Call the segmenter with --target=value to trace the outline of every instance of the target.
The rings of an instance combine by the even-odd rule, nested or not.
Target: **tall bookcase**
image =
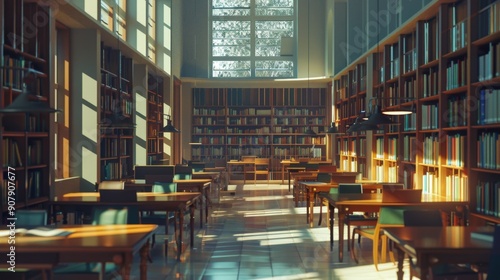
[[[0,159],[2,171],[1,197],[0,204],[2,213],[7,211],[7,206],[11,205],[18,209],[46,202],[49,198],[49,187],[50,181],[49,172],[50,159],[49,148],[50,122],[48,113],[7,113],[0,115],[1,121],[0,135],[1,155]],[[51,21],[40,23],[28,20],[40,16],[52,17],[50,9],[44,6],[40,6],[35,2],[18,0],[20,1],[0,1],[0,29],[1,39],[0,52],[0,108],[5,108],[10,104],[21,94],[25,80],[25,74],[29,71],[36,73],[33,90],[33,94],[39,95],[39,101],[47,102],[51,101],[49,76],[51,54],[49,48]]]
[[[147,122],[147,164],[154,164],[163,158],[163,138],[159,132],[163,127],[163,79],[153,74],[148,74],[148,89]]]
[[[105,46],[102,42],[101,47],[101,69],[100,110],[100,121],[99,125],[100,135],[100,180],[114,180],[133,176],[133,137],[135,126],[133,119],[134,108],[133,107],[132,82],[133,64],[132,59],[122,55],[120,50]]]
[[[337,141],[338,156],[346,161],[359,163],[358,151],[363,144],[357,140],[363,136],[373,148],[366,154],[371,167],[367,178],[375,180],[403,182],[411,188],[421,188],[425,192],[455,200],[470,200],[471,223],[500,223],[500,113],[500,29],[500,1],[484,0],[462,0],[460,1],[434,2],[399,29],[400,34],[392,34],[382,41],[373,53],[367,53],[334,77],[335,102],[338,127],[345,132],[347,125],[351,124],[362,109],[369,110],[371,102],[376,102],[385,109],[392,109],[407,105],[414,105],[416,109],[413,114],[391,118],[398,124],[380,126],[381,130],[340,136]],[[367,98],[359,85],[360,70],[367,64],[372,65],[367,71]],[[341,169],[352,170],[356,164],[340,164]]]
[[[280,161],[284,159],[314,158],[327,159],[326,151],[325,134],[328,124],[328,118],[330,111],[327,105],[332,100],[326,93],[326,88],[195,88],[193,92],[193,114],[192,141],[202,143],[202,145],[192,145],[192,160],[209,161],[217,159],[224,161],[237,160],[244,155],[254,155],[271,159],[271,168],[274,178],[281,175],[281,168]],[[309,127],[319,135],[315,137],[305,134]]]

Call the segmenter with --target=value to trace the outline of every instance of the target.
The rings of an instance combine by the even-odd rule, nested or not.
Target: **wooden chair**
[[[244,184],[246,183],[247,175],[248,174],[252,174],[254,178],[254,182],[255,180],[256,167],[255,163],[256,157],[254,156],[242,156],[242,162],[246,163],[243,166],[243,176]]]
[[[270,176],[269,175],[269,159],[267,158],[256,158],[255,161],[255,175],[254,180],[256,181],[258,175],[266,175],[267,183],[269,183]]]
[[[372,254],[375,267],[378,271],[379,256],[378,252],[379,242],[382,241],[381,245],[381,261],[385,263],[387,252],[387,237],[383,235],[382,229],[386,227],[400,227],[404,226],[404,221],[403,214],[405,210],[410,210],[414,208],[413,206],[399,207],[384,206],[380,208],[378,219],[375,227],[356,227],[353,231],[351,241],[351,256],[357,263],[358,261],[355,254],[354,245],[355,235],[357,234],[361,237],[365,237],[373,240]],[[393,202],[399,202],[403,203],[408,202],[416,202],[421,201],[422,190],[396,190],[390,191],[386,191],[382,193],[382,201]],[[394,255],[390,252],[391,261],[394,262]]]
[[[377,271],[378,271],[379,255],[379,243],[381,246],[381,262],[385,262],[387,253],[387,237],[383,233],[383,228],[394,227],[404,227],[404,221],[403,214],[405,210],[413,209],[409,206],[408,207],[400,206],[384,206],[380,208],[379,215],[376,225],[368,228],[358,227],[353,230],[351,241],[351,251],[350,251],[352,259],[358,264],[358,261],[356,256],[354,244],[355,236],[357,234],[363,237],[371,239],[373,241],[372,254],[374,264]],[[392,262],[395,262],[394,257],[391,251],[390,256]]]

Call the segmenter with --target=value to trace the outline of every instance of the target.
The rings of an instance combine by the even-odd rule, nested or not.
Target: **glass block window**
[[[212,0],[211,28],[212,50],[211,48],[212,78],[290,78],[296,76],[295,66],[296,62],[296,55],[282,55],[282,38],[295,38],[295,0]],[[292,40],[286,40],[292,43],[297,44]]]

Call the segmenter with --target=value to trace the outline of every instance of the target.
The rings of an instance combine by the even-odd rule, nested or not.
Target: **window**
[[[288,39],[295,37],[295,0],[212,0],[212,13],[211,17],[212,29],[212,77],[217,78],[288,78],[296,76],[295,63],[295,55],[287,56],[282,55],[282,43],[295,41]]]
[[[148,36],[148,45],[147,56],[151,61],[155,62],[156,58],[156,50],[155,46],[156,42],[156,0],[148,0],[148,7],[147,12],[148,24],[147,28]]]
[[[124,40],[126,40],[126,0],[101,0],[100,20],[102,24],[110,30],[110,31],[115,32]]]

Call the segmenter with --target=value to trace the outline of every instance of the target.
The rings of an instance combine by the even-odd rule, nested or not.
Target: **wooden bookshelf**
[[[101,47],[101,76],[100,99],[100,122],[99,126],[100,130],[100,153],[99,164],[100,168],[99,177],[101,181],[106,180],[114,180],[133,176],[133,135],[135,127],[133,120],[134,109],[133,107],[132,82],[133,64],[132,59],[125,56],[119,50],[106,46],[102,42]]]
[[[281,179],[281,160],[293,158],[311,158],[326,159],[326,153],[325,132],[328,126],[329,109],[327,105],[329,98],[326,93],[326,88],[195,88],[193,92],[193,114],[192,141],[202,143],[202,145],[192,145],[192,160],[200,161],[223,160],[221,161],[238,160],[245,155],[254,155],[271,159],[270,168],[273,173],[274,178]],[[304,134],[309,127],[318,133],[318,137],[312,137]]]
[[[48,113],[5,113],[1,118],[0,138],[1,154],[0,160],[2,171],[0,208],[4,214],[8,205],[15,206],[15,209],[33,206],[48,201],[49,197],[49,164],[49,146],[49,139],[50,129]],[[0,17],[4,20],[0,21],[0,87],[0,108],[8,107],[22,92],[25,75],[28,71],[36,72],[35,85],[32,89],[41,97],[42,102],[47,102],[51,100],[48,74],[50,73],[49,31],[53,25],[49,23],[40,24],[24,20],[33,18],[37,15],[52,16],[49,8],[30,1],[0,1]],[[31,28],[26,28],[29,23]],[[8,190],[13,192],[8,194]],[[10,199],[15,197],[15,201]]]
[[[336,116],[341,130],[354,121],[361,108],[368,110],[367,101],[359,98],[365,93],[356,86],[357,80],[352,78],[358,69],[369,63],[367,74],[371,83],[367,85],[366,96],[385,98],[382,108],[397,108],[406,104],[397,98],[415,98],[416,113],[392,118],[399,124],[380,126],[382,130],[340,136],[337,140],[338,155],[341,160],[341,169],[351,171],[349,161],[359,161],[351,157],[360,147],[359,137],[365,137],[373,147],[366,155],[371,165],[369,179],[381,181],[398,181],[412,188],[421,188],[427,193],[431,193],[453,200],[470,200],[471,223],[500,223],[500,117],[498,110],[500,102],[500,23],[497,18],[500,13],[500,1],[460,0],[428,5],[427,9],[418,14],[401,28],[401,34],[393,34],[379,43],[380,47],[372,53],[367,53],[334,77],[334,103],[337,109]]]
[[[163,158],[163,138],[159,132],[163,127],[163,79],[160,77],[149,73],[148,78],[148,94],[147,117],[147,164],[154,164]]]

